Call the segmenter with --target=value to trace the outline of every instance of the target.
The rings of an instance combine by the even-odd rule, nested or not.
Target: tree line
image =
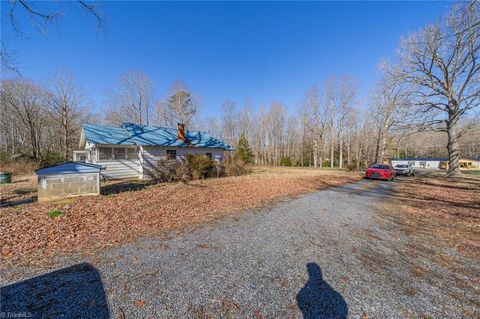
[[[280,101],[274,101],[269,105],[255,106],[250,103],[240,106],[234,101],[226,100],[221,107],[221,115],[199,117],[200,99],[181,81],[173,82],[164,98],[156,99],[156,84],[146,72],[135,70],[128,71],[109,89],[101,116],[91,114],[87,98],[72,76],[64,72],[56,72],[45,85],[20,78],[1,81],[1,116],[0,142],[4,159],[23,152],[37,159],[55,154],[64,159],[70,158],[72,151],[77,145],[81,124],[87,122],[118,124],[122,122],[134,122],[139,124],[175,127],[177,123],[185,123],[188,129],[206,131],[237,148],[239,139],[249,144],[255,163],[259,165],[282,165],[344,167],[357,168],[384,161],[391,157],[422,156],[449,156],[449,175],[459,174],[458,158],[478,156],[480,151],[480,127],[478,119],[480,100],[480,21],[478,1],[454,4],[448,13],[435,22],[402,39],[397,55],[390,61],[383,59],[379,65],[380,76],[367,101],[360,101],[357,80],[345,75],[331,76],[305,90],[302,102],[292,116]]]

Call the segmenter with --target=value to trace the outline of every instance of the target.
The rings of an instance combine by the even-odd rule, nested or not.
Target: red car
[[[366,174],[365,177],[369,179],[380,179],[384,180],[393,181],[395,178],[395,171],[393,167],[391,165],[387,164],[377,164],[370,167],[366,170]]]

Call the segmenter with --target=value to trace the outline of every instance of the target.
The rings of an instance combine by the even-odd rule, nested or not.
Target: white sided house
[[[122,123],[119,127],[112,126],[87,124],[83,125],[80,140],[80,148],[84,150],[74,152],[74,161],[84,162],[102,165],[104,169],[101,174],[108,179],[132,178],[147,179],[149,169],[156,165],[158,159],[172,159],[181,160],[187,154],[198,154],[205,155],[218,162],[224,161],[224,152],[232,149],[230,146],[204,132],[185,130],[183,123],[178,125],[178,129]]]
[[[396,166],[400,164],[408,164],[415,168],[420,169],[424,169],[435,170],[442,169],[442,165],[446,162],[448,162],[448,158],[392,158],[391,161],[392,166]]]

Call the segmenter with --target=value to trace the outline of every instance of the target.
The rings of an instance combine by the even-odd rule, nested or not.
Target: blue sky
[[[443,13],[451,3],[444,1],[418,2],[197,2],[103,2],[101,8],[106,17],[105,29],[99,32],[94,19],[70,5],[59,6],[63,12],[58,24],[62,30],[53,30],[46,36],[39,35],[25,17],[19,16],[19,23],[28,36],[15,38],[6,15],[10,3],[2,0],[2,38],[10,51],[14,51],[24,77],[44,82],[55,69],[62,69],[73,73],[92,101],[92,105],[98,110],[104,103],[105,93],[121,74],[131,69],[146,71],[154,80],[158,97],[166,93],[172,81],[182,79],[194,93],[202,98],[202,115],[217,114],[224,99],[235,100],[240,108],[249,99],[255,107],[269,104],[274,100],[282,102],[291,112],[295,111],[305,92],[312,84],[320,82],[331,75],[348,75],[359,81],[361,97],[365,100],[378,74],[376,68],[380,58],[393,55],[401,37],[433,21]],[[51,4],[37,4],[39,8],[48,8]]]

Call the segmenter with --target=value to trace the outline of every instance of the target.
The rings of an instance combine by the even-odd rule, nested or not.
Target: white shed
[[[100,195],[100,171],[104,168],[100,165],[77,162],[68,162],[39,169],[35,171],[38,179],[38,201],[45,201],[77,196],[96,195]]]

